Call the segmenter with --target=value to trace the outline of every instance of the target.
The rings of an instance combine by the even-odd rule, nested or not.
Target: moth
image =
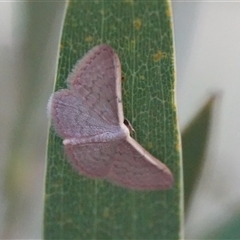
[[[50,117],[54,128],[56,132],[63,140],[65,151],[72,166],[82,175],[92,178],[103,178],[119,186],[135,190],[159,190],[171,188],[173,184],[173,175],[166,165],[154,157],[147,151],[135,140],[130,135],[130,131],[132,127],[129,121],[124,118],[123,112],[121,82],[121,66],[119,58],[115,51],[109,45],[99,45],[90,50],[82,59],[78,61],[67,79],[68,88],[60,90],[52,94],[48,103],[48,114]]]

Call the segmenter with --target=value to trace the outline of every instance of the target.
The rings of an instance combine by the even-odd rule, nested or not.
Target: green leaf
[[[211,118],[214,104],[216,97],[215,95],[209,99],[203,107],[202,107],[194,118],[183,132],[182,137],[183,164],[184,180],[184,199],[185,209],[188,209],[190,199],[200,175],[202,167],[204,163],[204,155],[206,150],[210,128]]]
[[[74,64],[92,47],[101,43],[107,43],[115,49],[121,60],[124,79],[123,84],[123,100],[125,116],[130,120],[136,132],[135,137],[142,146],[146,148],[149,152],[167,164],[174,174],[175,182],[173,189],[165,191],[158,191],[142,192],[129,190],[115,186],[103,180],[94,180],[81,176],[72,169],[64,155],[62,141],[51,128],[49,134],[45,202],[44,231],[45,239],[177,239],[181,238],[182,205],[181,166],[179,132],[176,116],[174,65],[171,10],[167,1],[135,1],[131,0],[119,1],[73,1],[69,3],[66,15],[62,36],[56,86],[55,90],[66,88],[66,79]]]
[[[213,231],[213,232],[207,235],[209,236],[204,239],[211,239],[222,240],[229,239],[227,240],[234,239],[240,239],[240,218],[239,209],[237,205],[236,210],[236,215],[234,216],[230,219],[224,224]]]

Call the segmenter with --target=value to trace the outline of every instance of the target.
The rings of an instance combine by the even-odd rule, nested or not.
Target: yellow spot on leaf
[[[103,217],[105,218],[109,218],[110,214],[109,213],[109,208],[105,208],[103,212]]]
[[[178,152],[181,148],[181,144],[177,143],[176,146],[176,150],[178,150]]]
[[[140,30],[140,29],[142,26],[142,21],[139,19],[135,19],[133,23],[135,28],[135,29]]]
[[[167,57],[167,54],[166,53],[161,51],[162,50],[158,50],[156,54],[153,55],[153,59],[155,63],[156,62],[162,59],[163,58]]]
[[[85,41],[89,43],[93,41],[93,37],[91,36],[87,36],[85,39]]]
[[[172,13],[169,7],[166,11],[166,15],[169,17],[173,16],[172,15]]]
[[[149,148],[147,149],[152,149],[153,146],[152,142],[148,142],[147,146]]]

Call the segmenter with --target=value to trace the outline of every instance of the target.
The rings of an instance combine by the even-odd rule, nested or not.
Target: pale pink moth
[[[80,173],[85,176],[92,178],[104,178],[117,185],[135,190],[158,190],[171,188],[173,184],[173,176],[170,170],[161,162],[154,157],[148,152],[136,141],[130,135],[131,124],[127,122],[128,127],[124,123],[121,86],[121,67],[119,57],[109,45],[99,45],[90,50],[80,61],[78,61],[67,79],[68,89],[60,90],[52,94],[49,100],[48,107],[48,112],[55,130],[63,140],[65,151],[72,166]]]

